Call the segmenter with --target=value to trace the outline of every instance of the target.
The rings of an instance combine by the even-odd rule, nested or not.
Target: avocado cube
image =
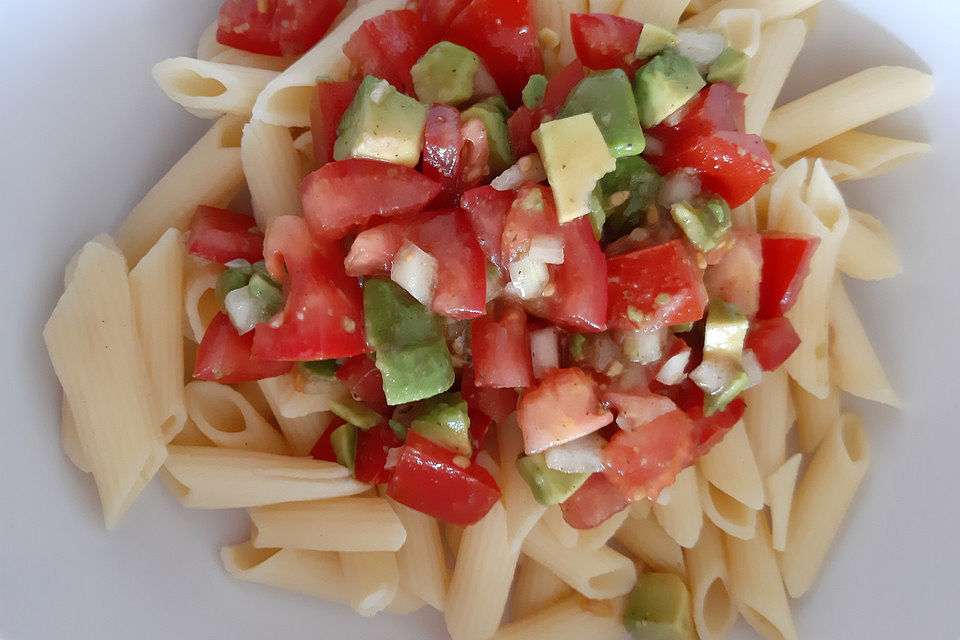
[[[704,357],[722,356],[727,357],[739,363],[742,357],[743,347],[749,323],[747,319],[740,311],[737,306],[719,299],[714,299],[708,307],[704,338]]]
[[[587,472],[577,473],[568,473],[547,467],[545,454],[542,452],[534,455],[521,456],[516,462],[519,473],[529,486],[534,497],[540,504],[549,506],[561,503],[566,500],[584,484],[591,473]]]
[[[535,109],[540,105],[544,97],[548,81],[544,75],[540,74],[532,74],[528,80],[523,90],[521,95],[524,106],[530,109]]]
[[[570,93],[559,113],[560,118],[590,112],[596,122],[612,156],[616,158],[638,155],[644,150],[645,142],[644,135],[640,125],[636,104],[628,76],[622,69],[613,69],[592,74],[580,81]]]
[[[629,156],[617,159],[615,169],[600,179],[599,184],[601,195],[601,203],[606,214],[604,233],[607,240],[614,240],[628,234],[643,222],[643,218],[648,208],[655,203],[657,193],[663,180],[653,166],[639,156]]]
[[[457,451],[465,456],[470,456],[472,449],[469,435],[470,423],[467,404],[459,393],[453,392],[431,398],[425,402],[422,412],[412,421],[410,428],[416,432],[444,447]]]
[[[706,84],[692,61],[672,51],[666,51],[653,58],[635,73],[634,92],[641,124],[647,128],[657,125],[696,95]]]
[[[721,244],[732,225],[731,212],[725,200],[717,197],[705,201],[697,200],[690,202],[685,201],[671,205],[671,215],[693,245],[703,252],[712,250]]]
[[[740,85],[743,81],[749,64],[750,58],[743,52],[727,46],[721,53],[709,66],[707,76],[707,80],[712,83],[725,82],[729,82],[735,85]]]
[[[678,36],[674,33],[670,31],[649,23],[644,23],[637,45],[635,56],[639,61],[660,53],[666,49],[676,46],[680,41]]]
[[[401,93],[386,81],[367,75],[362,82],[352,102],[345,112],[337,129],[338,137],[334,146],[334,161],[350,158],[366,158],[383,160],[413,168],[419,162],[428,107],[414,99]]]
[[[474,94],[474,79],[479,67],[479,58],[475,53],[463,47],[447,41],[441,41],[426,51],[412,68],[411,73],[417,98],[427,104],[440,103],[456,106],[468,100]]]
[[[506,119],[500,107],[495,101],[488,99],[471,107],[463,112],[461,118],[463,123],[476,118],[483,124],[486,131],[490,152],[490,170],[493,175],[498,175],[513,164],[513,156],[509,140],[509,132]]]
[[[358,428],[351,424],[343,424],[331,433],[330,440],[331,446],[335,454],[337,462],[353,472],[355,469],[358,435]]]
[[[376,366],[380,370],[383,380],[383,389],[388,404],[393,406],[428,398],[448,390],[456,382],[448,346],[441,337],[435,341],[419,346],[400,349],[377,351]]]
[[[358,428],[366,430],[381,423],[384,418],[356,400],[349,396],[347,397],[330,401],[330,411],[342,419]]]
[[[644,573],[639,579],[630,595],[624,617],[624,625],[635,640],[695,640],[689,593],[681,578],[671,573]]]

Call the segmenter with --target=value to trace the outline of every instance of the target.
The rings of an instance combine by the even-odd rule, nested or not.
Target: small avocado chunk
[[[476,118],[483,124],[486,131],[491,154],[489,159],[491,174],[498,175],[513,164],[513,156],[509,140],[509,131],[506,118],[499,104],[493,99],[489,99],[476,104],[464,111],[461,117],[463,123]]]
[[[615,169],[616,163],[592,115],[588,112],[543,123],[533,134],[533,141],[539,152],[555,199],[559,222],[564,223],[589,214],[591,194],[602,176]]]
[[[743,81],[749,64],[750,58],[743,52],[728,46],[721,53],[709,66],[707,74],[707,79],[710,83],[729,82],[736,86],[740,85]]]
[[[270,276],[255,271],[248,283],[248,289],[251,296],[260,301],[264,311],[265,319],[268,319],[277,313],[282,308],[282,291],[279,283]]]
[[[392,281],[369,279],[364,284],[363,291],[365,326],[368,341],[376,351],[376,365],[382,374],[384,391],[388,404],[397,405],[432,397],[449,389],[455,380],[451,356],[442,332],[442,326],[439,318]]]
[[[658,124],[696,95],[706,84],[691,60],[671,51],[666,51],[653,58],[635,73],[634,92],[641,124],[647,128]]]
[[[569,473],[556,470],[547,466],[545,455],[543,452],[537,454],[522,456],[517,459],[517,468],[522,478],[526,481],[538,503],[549,506],[561,503],[566,500],[583,485],[591,474],[587,472],[577,473]]]
[[[349,468],[352,473],[355,469],[356,455],[357,451],[358,431],[357,427],[348,423],[336,428],[331,434],[330,438],[330,442],[338,463],[345,467]]]
[[[589,212],[588,214],[595,239],[599,241],[601,239],[604,225],[606,221],[606,213],[602,205],[602,192],[599,182],[591,193],[589,205]]]
[[[749,382],[749,378],[742,366],[743,348],[749,322],[735,305],[717,299],[710,302],[708,309],[704,332],[703,362],[690,375],[691,379],[706,392],[704,400],[704,415],[709,416],[722,410],[744,390]]]
[[[447,41],[440,41],[425,52],[411,69],[415,92],[419,100],[427,104],[440,103],[456,106],[468,100],[474,94],[474,78],[480,63],[477,55],[468,49]]]
[[[414,431],[438,444],[467,456],[471,456],[472,450],[469,435],[470,421],[468,415],[467,403],[458,392],[452,392],[439,395],[425,401],[422,413],[412,420],[410,428]]]
[[[354,425],[358,428],[365,430],[383,422],[383,417],[378,414],[356,400],[349,396],[347,397],[330,401],[330,411],[347,422]]]
[[[600,179],[601,203],[606,213],[604,232],[606,240],[611,241],[628,234],[642,223],[647,209],[656,202],[656,195],[662,183],[662,179],[653,166],[639,156],[630,156],[617,159],[615,169]]]
[[[540,106],[545,94],[546,87],[548,82],[546,77],[541,74],[532,74],[528,80],[523,90],[521,95],[524,106],[530,109],[534,109]]]
[[[680,577],[670,573],[658,573],[650,572],[640,576],[629,598],[624,615],[624,625],[635,640],[695,640],[689,592]]]
[[[704,357],[724,356],[739,362],[742,358],[743,348],[748,327],[748,320],[735,305],[716,298],[710,303],[708,307],[704,338]]]
[[[339,367],[336,359],[326,359],[328,360],[306,361],[300,363],[301,367],[310,374],[321,378],[330,380],[335,379],[335,375]]]
[[[642,60],[658,54],[667,49],[676,46],[679,42],[679,37],[674,33],[670,31],[649,23],[644,23],[637,45],[635,56],[638,60]]]
[[[645,142],[644,135],[640,125],[636,104],[628,75],[621,69],[611,69],[593,74],[580,81],[570,93],[559,113],[560,118],[585,113],[591,113],[608,146],[611,155],[615,158],[638,155],[644,150]]]
[[[253,273],[252,267],[248,265],[228,268],[220,274],[216,282],[215,289],[215,295],[221,309],[224,313],[228,313],[225,303],[225,299],[227,294],[234,290],[239,289],[247,285]]]
[[[706,252],[719,246],[732,226],[731,212],[725,200],[718,197],[707,199],[698,199],[676,203],[671,206],[671,216],[680,227],[692,244],[702,251]]]
[[[338,137],[334,146],[334,159],[361,158],[378,159],[413,168],[419,162],[428,107],[413,98],[401,93],[386,81],[367,75],[362,82],[352,102],[345,112],[337,129]]]

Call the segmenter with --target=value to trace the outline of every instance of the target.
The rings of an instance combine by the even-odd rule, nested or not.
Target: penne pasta
[[[762,20],[764,24],[771,23],[793,17],[818,4],[821,0],[722,0],[712,5],[683,22],[679,27],[684,28],[704,28],[722,11],[733,9],[757,9],[761,11]]]
[[[555,603],[562,598],[573,593],[572,589],[552,572],[530,558],[523,557],[518,564],[516,578],[510,602],[511,616],[513,620],[524,618]]]
[[[722,539],[720,531],[707,522],[696,545],[685,551],[688,583],[690,591],[693,618],[698,636],[702,640],[718,640],[726,636],[739,616],[731,592],[730,579],[726,564]]]
[[[218,20],[214,20],[211,24],[206,27],[201,34],[198,40],[196,57],[201,60],[210,60],[215,56],[229,49],[229,47],[218,42],[217,40]]]
[[[384,611],[396,615],[407,615],[423,608],[426,603],[403,585],[402,580],[393,599]]]
[[[802,21],[794,19],[771,23],[763,28],[758,46],[758,50],[749,63],[744,81],[739,90],[746,94],[744,120],[745,132],[753,134],[761,133],[806,39],[807,29]]]
[[[228,386],[209,381],[196,380],[185,386],[185,400],[187,412],[200,431],[219,447],[288,455],[290,451],[289,445],[270,423],[257,412],[243,395]]]
[[[72,412],[70,408],[68,399],[64,395],[61,405],[61,444],[64,451],[70,461],[80,470],[85,473],[90,473],[92,469],[83,451]]]
[[[184,107],[192,114],[202,118],[216,118],[228,113],[248,118],[258,95],[268,83],[277,76],[278,72],[181,56],[164,60],[155,65],[152,72],[155,81],[168,98]]]
[[[523,445],[520,431],[517,425],[515,415],[511,415],[504,423],[497,425],[497,438],[499,450],[499,458],[503,464],[501,482],[502,500],[506,511],[507,525],[507,533],[511,550],[518,552],[526,536],[548,509],[536,501],[523,478],[519,474],[515,462],[523,452]]]
[[[822,158],[835,181],[862,179],[877,176],[892,170],[929,152],[931,148],[929,144],[908,140],[904,140],[869,134],[852,130],[841,134],[806,150],[803,154],[812,158]]]
[[[558,42],[556,46],[557,63],[562,67],[567,65],[576,58],[570,27],[570,13],[583,13],[588,11],[587,0],[536,0],[536,23],[540,29],[548,29],[558,36]]]
[[[651,2],[647,0],[624,0],[617,15],[643,23],[650,23],[669,30],[675,30],[684,11],[691,0],[661,0],[657,2]]]
[[[728,9],[718,12],[709,25],[709,29],[724,34],[726,45],[743,52],[748,56],[753,57],[759,49],[761,37],[762,14],[759,9],[750,8]]]
[[[625,604],[623,598],[598,601],[585,599],[577,594],[564,599],[536,613],[513,622],[503,627],[493,636],[493,640],[539,640],[545,638],[553,640],[579,640],[583,638],[594,640],[621,640],[624,636],[622,617]]]
[[[446,562],[440,531],[439,523],[435,518],[388,499],[401,522],[407,534],[406,542],[396,554],[402,583],[422,601],[440,611],[443,609],[448,580]]]
[[[552,537],[561,545],[566,548],[572,548],[576,547],[579,541],[579,532],[568,524],[564,519],[561,511],[557,504],[547,509],[540,521],[549,532]]]
[[[387,551],[372,551],[368,552],[341,552],[340,557],[349,604],[361,616],[370,617],[385,609],[394,599],[399,589],[399,572],[395,554]]]
[[[225,568],[233,577],[246,581],[264,584],[340,603],[347,603],[346,585],[339,556],[335,553],[292,549],[257,548],[249,541],[233,546],[222,547],[220,555]]]
[[[849,227],[841,242],[837,264],[838,269],[845,274],[858,279],[875,280],[888,278],[898,275],[902,272],[902,267],[891,238],[883,223],[871,215],[851,209]]]
[[[708,481],[699,470],[696,476],[703,513],[713,524],[726,533],[731,536],[743,539],[748,539],[753,536],[756,528],[757,511],[722,491]]]
[[[733,499],[746,505],[753,510],[762,509],[764,502],[763,481],[742,420],[740,420],[730,430],[708,453],[699,458],[697,465],[698,473],[715,488]]]
[[[635,517],[629,517],[617,532],[615,538],[621,544],[633,555],[655,570],[660,571],[672,572],[682,577],[686,575],[686,570],[682,548],[658,523],[654,517],[639,518]]]
[[[664,504],[652,503],[652,510],[658,522],[665,532],[681,546],[688,548],[694,545],[698,539],[703,521],[703,511],[700,503],[699,490],[696,477],[697,471],[695,466],[690,466],[679,473],[669,491],[670,500]],[[650,505],[648,500],[637,504],[644,505]]]
[[[588,9],[590,13],[602,13],[614,15],[616,16],[624,0],[588,0]]]
[[[818,398],[808,392],[799,385],[791,383],[792,396],[797,412],[797,426],[798,442],[802,453],[810,453],[817,447],[823,436],[833,425],[840,416],[841,412],[841,400],[839,391],[836,386],[831,386],[828,395],[823,399]]]
[[[791,397],[789,378],[785,369],[781,367],[776,370],[764,373],[760,384],[745,391],[743,396],[747,406],[743,420],[755,462],[752,466],[756,468],[761,478],[765,478],[783,463],[786,457],[788,434],[796,418],[796,414]]]
[[[273,378],[268,378],[257,381],[270,410],[276,421],[293,454],[297,456],[308,456],[319,439],[330,425],[333,415],[326,412],[317,412],[294,418],[285,417],[280,411],[278,402],[275,393],[277,388]]]
[[[767,490],[767,503],[770,508],[771,534],[772,546],[777,551],[785,550],[790,515],[796,483],[803,454],[796,453],[787,460],[783,465],[768,476],[765,482],[765,486]]]
[[[291,134],[288,128],[267,124],[255,119],[243,126],[241,142],[241,157],[244,173],[250,192],[254,215],[259,228],[266,229],[273,218],[285,215],[303,216],[299,187],[301,177],[298,153],[294,146]]]
[[[215,293],[215,288],[218,277],[225,270],[221,265],[214,263],[203,264],[191,258],[187,258],[186,265],[183,306],[185,318],[183,329],[186,337],[196,344],[200,343],[207,327],[220,310]],[[193,372],[192,367],[189,372]]]
[[[349,394],[346,389],[338,380],[312,380],[310,385],[309,392],[300,390],[295,379],[296,372],[293,372],[279,376],[258,381],[262,391],[269,400],[277,415],[289,418],[297,418],[321,412],[326,412],[330,410],[332,401],[338,401],[346,398]]]
[[[594,528],[582,530],[578,530],[578,539],[577,544],[585,549],[598,548],[606,545],[609,540],[613,537],[626,520],[629,514],[628,509],[624,509],[619,512],[611,516],[606,520]]]

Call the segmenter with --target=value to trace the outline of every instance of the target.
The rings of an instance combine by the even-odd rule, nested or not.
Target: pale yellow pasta
[[[747,133],[760,134],[781,92],[785,82],[803,46],[807,33],[807,29],[802,21],[794,19],[768,24],[762,31],[757,54],[751,60],[744,80],[739,89],[746,94],[744,126]]]
[[[84,454],[68,399],[64,396],[62,400],[61,409],[61,444],[64,451],[70,461],[80,470],[88,474],[92,470]]]
[[[767,492],[766,500],[770,510],[771,532],[772,545],[775,550],[782,552],[785,548],[789,522],[795,488],[802,459],[802,453],[796,453],[787,460],[777,469],[766,478],[765,485]]]
[[[622,545],[633,555],[655,570],[675,573],[681,577],[685,576],[686,572],[682,547],[668,534],[664,530],[653,517],[641,518],[629,517],[617,532],[615,538]]]
[[[538,612],[513,622],[503,627],[493,636],[493,640],[541,640],[545,638],[552,640],[581,640],[586,637],[595,640],[622,640],[625,634],[622,619],[625,604],[623,598],[599,601],[587,600],[581,596],[575,595],[564,599]]]
[[[743,421],[739,420],[730,430],[708,453],[700,457],[697,464],[698,471],[713,487],[754,510],[762,509],[764,501],[763,479],[757,465]]]
[[[740,501],[727,494],[709,482],[698,469],[696,476],[698,485],[700,500],[704,515],[719,528],[731,536],[746,539],[753,536],[756,528],[757,511]]]
[[[248,118],[258,95],[269,82],[277,76],[278,72],[181,56],[164,60],[155,65],[152,72],[155,81],[168,98],[184,107],[192,114],[202,118],[215,118],[227,113]]]
[[[443,523],[442,528],[442,536],[447,547],[454,557],[459,553],[459,547],[462,539],[464,528],[459,526],[448,523]]]
[[[760,477],[765,478],[783,463],[786,457],[788,433],[795,422],[796,414],[791,397],[789,378],[784,367],[764,373],[760,384],[745,391],[743,397],[747,406],[743,420]]]
[[[578,531],[578,545],[587,549],[594,548],[598,548],[605,545],[616,533],[626,520],[629,514],[628,509],[623,509],[595,527]]]
[[[804,22],[809,32],[815,28],[819,21],[821,4],[817,4],[799,13],[798,13],[796,17]]]
[[[258,548],[248,541],[238,545],[222,547],[220,555],[225,568],[233,577],[246,581],[264,584],[340,603],[347,603],[346,586],[339,557],[337,553],[294,549]]]
[[[349,69],[349,63],[342,51],[342,47],[364,21],[390,10],[400,10],[406,4],[405,0],[373,0],[350,14],[298,60],[265,87],[253,108],[253,118],[268,124],[289,127],[304,127],[310,124],[309,112],[317,77],[325,76],[341,80]]]
[[[797,428],[798,442],[802,453],[810,453],[817,447],[823,436],[834,424],[841,414],[841,400],[838,388],[832,384],[827,396],[821,399],[811,394],[796,383],[791,383],[792,396],[797,413]]]
[[[624,0],[617,15],[643,23],[650,23],[669,30],[675,30],[683,13],[691,0],[661,0],[654,2],[647,0]]]
[[[864,212],[850,209],[850,225],[841,243],[837,264],[838,269],[845,274],[858,279],[875,280],[893,277],[902,273],[902,266],[888,231],[880,220]]]
[[[373,551],[369,552],[340,552],[340,558],[350,606],[361,616],[370,617],[385,609],[393,600],[399,588],[399,572],[395,553],[386,551]]]
[[[307,130],[294,139],[294,146],[299,155],[300,174],[304,177],[313,170],[315,165],[313,139],[312,131]]]
[[[165,442],[169,442],[182,428],[186,418],[184,399],[183,325],[184,247],[180,231],[173,229],[167,231],[129,273],[130,290],[145,360],[158,413],[161,434]]]
[[[432,517],[388,499],[401,522],[407,534],[406,542],[396,554],[402,582],[412,592],[426,603],[438,610],[443,610],[443,602],[446,591],[448,578],[445,555],[440,530],[439,521]]]
[[[241,159],[257,224],[262,229],[267,229],[271,220],[284,215],[303,216],[299,189],[300,177],[299,155],[293,144],[291,133],[286,127],[271,125],[255,119],[244,126],[241,142]]]
[[[221,265],[210,262],[203,262],[188,256],[186,261],[183,308],[185,319],[183,330],[186,337],[196,343],[200,343],[208,325],[216,314],[220,312],[219,304],[215,294],[215,286],[218,278],[224,269]]]
[[[628,593],[636,581],[636,570],[630,559],[608,547],[601,547],[597,549],[586,549],[582,547],[567,548],[560,544],[550,533],[542,521],[530,533],[524,541],[522,548],[524,554],[543,565],[580,593],[591,599],[607,599]]]
[[[665,504],[657,503],[652,503],[652,510],[657,520],[667,534],[683,547],[689,547],[695,544],[700,534],[701,527],[703,523],[703,511],[700,503],[699,490],[696,477],[697,471],[693,465],[679,472],[674,482],[669,488],[670,499]],[[634,504],[642,507],[645,504],[650,505],[649,500]]]
[[[780,563],[785,586],[792,597],[800,597],[812,586],[869,464],[869,448],[862,422],[856,415],[848,413],[842,415],[830,431],[824,436],[799,484],[791,514],[786,544]]]
[[[687,13],[694,14],[704,11],[720,0],[691,0],[686,10]]]
[[[71,409],[82,450],[96,482],[107,528],[113,529],[129,506],[161,465],[166,453],[156,418],[157,414],[135,321],[124,256],[98,242],[90,242],[80,252],[71,279],[45,326],[43,333],[49,355]]]
[[[131,263],[136,263],[156,242],[167,229],[176,228],[183,231],[188,228],[196,208],[202,204],[221,207],[226,206],[244,184],[240,158],[240,136],[243,120],[230,114],[220,118],[211,127],[150,190],[122,222],[115,235],[116,242]]]
[[[211,24],[206,27],[201,34],[198,40],[196,57],[201,60],[210,60],[215,56],[229,49],[229,47],[218,42],[216,36],[218,28],[218,20],[214,20]]]
[[[290,455],[290,448],[286,441],[266,419],[257,412],[243,395],[226,385],[210,381],[196,380],[186,385],[184,390],[186,407],[188,414],[199,430],[219,447],[256,451],[286,455]]]
[[[723,34],[727,45],[744,53],[748,56],[753,57],[759,49],[761,36],[762,15],[760,9],[748,8],[741,9],[726,9],[716,14],[709,26],[710,30],[716,31]]]
[[[570,13],[582,13],[588,11],[587,0],[536,0],[536,16],[538,28],[549,29],[557,35],[559,39],[556,49],[557,61],[563,67],[573,61],[576,57],[570,30]]]
[[[613,15],[617,14],[624,0],[588,0],[589,12],[594,13],[604,13]]]
[[[685,552],[688,583],[690,591],[692,614],[699,640],[718,640],[725,637],[739,616],[730,591],[730,580],[726,564],[723,544],[720,531],[711,524],[706,523],[697,544]]]
[[[285,547],[323,551],[396,551],[404,544],[406,533],[398,517],[386,501],[378,497],[348,497],[334,499],[256,507],[248,510],[254,525],[254,530],[251,539],[256,547]]]
[[[383,611],[396,615],[407,615],[416,611],[424,607],[426,603],[403,584],[402,580],[392,600]]]
[[[568,524],[564,519],[561,510],[557,504],[548,508],[540,521],[549,532],[552,537],[561,545],[566,548],[571,548],[576,547],[579,541],[579,532]]]
[[[518,564],[515,583],[510,601],[510,610],[511,618],[515,620],[526,617],[554,603],[573,592],[569,586],[549,570],[528,557],[523,557]]]
[[[716,15],[722,11],[732,9],[757,9],[761,11],[762,20],[764,24],[786,19],[797,15],[818,4],[821,0],[721,0],[680,24],[681,28],[702,28],[710,24]]]
[[[526,536],[541,518],[547,509],[535,500],[527,484],[520,475],[514,462],[523,452],[523,445],[520,431],[516,421],[515,415],[511,415],[507,420],[496,426],[500,460],[505,462],[501,470],[502,476],[500,484],[503,502],[506,512],[508,538],[511,550],[518,552]]]
[[[273,412],[272,408],[261,390],[257,381],[244,381],[246,382],[234,383],[231,385],[235,390],[242,394],[258,414],[269,419]]]
[[[842,389],[856,396],[899,408],[903,405],[892,387],[852,303],[848,297],[840,278],[835,278],[830,296],[830,313],[829,320],[832,337],[830,345],[830,352],[837,384]]]
[[[230,47],[209,58],[213,62],[240,66],[274,72],[282,72],[297,60],[298,56],[270,56],[253,53]]]
[[[270,401],[275,413],[288,418],[298,418],[316,413],[330,411],[331,401],[338,401],[350,396],[347,390],[339,381],[333,380],[311,379],[308,389],[303,390],[299,389],[295,378],[296,373],[292,372],[278,377],[261,380],[260,385],[265,395]]]
[[[919,142],[863,133],[858,131],[848,131],[808,149],[803,153],[808,157],[824,159],[826,167],[836,181],[859,179],[873,177],[890,171],[929,152],[931,148],[929,144]]]
[[[508,538],[506,513],[501,503],[497,502],[479,522],[464,529],[443,611],[448,632],[453,640],[485,640],[493,635],[500,624],[506,605],[518,558],[518,552],[511,550]]]
[[[317,441],[330,425],[333,415],[326,412],[317,412],[293,418],[285,416],[280,412],[279,405],[276,394],[277,386],[274,378],[270,378],[256,381],[284,437],[289,444],[293,454],[299,456],[309,455]]]
[[[210,447],[213,448],[217,446],[198,429],[195,423],[188,416],[181,431],[170,441],[169,445],[184,446]]]
[[[933,81],[930,75],[906,67],[881,66],[862,71],[780,107],[772,112],[763,131],[763,136],[772,147],[774,157],[780,159],[787,158],[844,133],[885,116],[916,105],[929,97],[933,89]]]
[[[253,451],[201,446],[183,446],[169,445],[165,467],[168,487],[185,507],[209,509],[242,508],[289,502],[339,497],[362,493],[370,487],[354,479],[348,469],[338,464],[306,457],[300,458]]]

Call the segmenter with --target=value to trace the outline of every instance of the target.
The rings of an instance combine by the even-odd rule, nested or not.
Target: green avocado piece
[[[282,308],[282,291],[280,285],[271,276],[256,272],[250,278],[248,285],[248,289],[251,296],[261,301],[263,305],[265,320],[275,315]]]
[[[436,396],[425,401],[422,413],[413,419],[410,428],[416,432],[444,447],[457,451],[465,456],[470,456],[472,449],[469,436],[470,421],[468,415],[467,403],[457,391]]]
[[[666,49],[676,46],[679,42],[679,37],[674,33],[650,23],[644,23],[638,42],[635,56],[639,61],[660,53]]]
[[[549,506],[562,503],[581,487],[592,473],[587,472],[579,473],[568,473],[549,468],[546,463],[545,454],[541,452],[534,455],[521,456],[516,462],[519,473],[530,487],[532,493],[537,502],[543,505]]]
[[[419,161],[428,107],[413,98],[401,93],[386,81],[367,75],[362,82],[352,102],[344,113],[337,130],[338,137],[334,146],[334,161],[349,158],[369,158],[382,160],[410,167],[416,166]]]
[[[581,80],[571,91],[559,113],[560,118],[585,113],[592,114],[611,153],[614,158],[638,155],[644,150],[645,141],[638,117],[637,105],[628,76],[622,69],[613,69],[595,73]]]
[[[331,446],[335,454],[337,462],[343,466],[348,468],[353,472],[355,468],[356,455],[357,451],[358,431],[357,427],[352,424],[343,424],[332,432],[330,438]]]
[[[749,382],[749,377],[744,370],[741,363],[744,343],[749,324],[748,320],[735,305],[716,299],[711,302],[708,308],[704,334],[704,362],[713,361],[718,368],[723,368],[731,372],[729,380],[724,387],[716,391],[708,391],[704,401],[704,415],[709,416],[722,410],[744,390]]]
[[[673,51],[668,50],[654,57],[635,73],[634,84],[634,91],[640,122],[646,128],[657,125],[696,95],[706,84],[691,60]]]
[[[312,375],[329,380],[335,379],[335,372],[339,369],[339,365],[335,359],[326,359],[328,360],[306,361],[300,363],[301,367]]]
[[[721,53],[710,65],[707,74],[707,80],[712,83],[716,83],[726,81],[738,86],[743,82],[750,59],[745,53],[731,47],[727,47]]]
[[[685,201],[671,205],[671,216],[694,246],[705,252],[715,248],[720,245],[727,233],[732,227],[731,213],[726,201],[718,197],[714,197],[707,200],[699,199],[692,202]]]
[[[629,156],[617,160],[615,170],[602,177],[599,182],[601,193],[601,203],[606,213],[606,221],[604,229],[604,235],[608,242],[628,234],[643,222],[643,218],[648,208],[655,203],[657,193],[663,180],[651,165],[639,156]]]
[[[588,215],[594,235],[595,239],[599,241],[601,239],[604,225],[606,221],[606,213],[602,204],[602,191],[599,182],[592,192],[589,201],[589,210]]]
[[[530,76],[522,92],[522,99],[524,106],[530,109],[534,109],[539,106],[543,99],[548,81],[544,75],[540,74],[535,74]]]
[[[383,417],[351,397],[348,397],[337,400],[330,400],[330,411],[342,419],[358,428],[366,430],[383,422]]]
[[[248,266],[239,266],[226,269],[221,273],[216,282],[215,289],[215,295],[221,311],[227,313],[225,302],[226,295],[232,291],[243,287],[247,285],[253,273],[252,267]]]
[[[671,573],[645,573],[639,577],[638,581],[630,595],[624,617],[624,625],[635,640],[695,640],[689,593],[681,578]]]
[[[466,122],[472,119],[478,119],[485,126],[490,150],[490,170],[493,175],[498,175],[513,164],[513,156],[509,141],[509,132],[506,119],[500,106],[494,100],[488,99],[486,101],[475,104],[461,114],[462,122]]]
[[[440,103],[456,106],[469,99],[474,94],[474,78],[479,66],[479,58],[475,53],[463,47],[447,41],[440,41],[425,52],[411,69],[411,73],[417,98],[427,104]]]

